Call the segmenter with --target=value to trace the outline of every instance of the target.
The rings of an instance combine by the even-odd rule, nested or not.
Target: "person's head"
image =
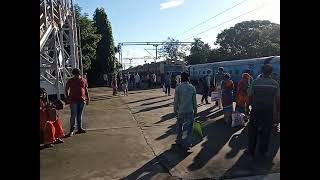
[[[40,99],[47,99],[47,93],[45,89],[44,88],[40,88]]]
[[[72,71],[72,75],[77,78],[79,78],[81,74],[79,69],[78,68],[74,68]]]
[[[56,100],[53,104],[54,107],[58,110],[62,110],[64,107],[64,102],[60,100]]]
[[[219,72],[223,72],[224,71],[223,67],[219,67],[218,70]]]
[[[167,75],[170,75],[169,71],[168,73],[167,71]]]
[[[242,76],[243,79],[249,80],[250,78],[250,74],[248,73],[243,73]]]
[[[230,79],[231,77],[232,76],[228,73],[224,73],[226,74],[224,76],[226,80]]]
[[[210,74],[211,72],[211,70],[207,70],[207,74]]]
[[[271,74],[273,70],[272,66],[270,64],[266,64],[262,66],[262,73],[264,77],[270,77]]]
[[[181,73],[181,81],[184,82],[188,82],[189,80],[189,74],[185,72]]]

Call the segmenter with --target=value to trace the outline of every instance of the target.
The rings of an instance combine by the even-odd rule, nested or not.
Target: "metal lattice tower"
[[[40,0],[40,87],[45,88],[49,95],[56,94],[60,100],[60,94],[64,94],[64,90],[66,82],[71,76],[71,72],[73,68],[79,68],[78,39],[73,3],[72,0]]]

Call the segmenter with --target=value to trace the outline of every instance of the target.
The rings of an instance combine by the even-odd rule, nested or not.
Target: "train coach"
[[[227,61],[211,63],[192,65],[188,65],[186,68],[190,75],[190,79],[193,84],[197,84],[198,81],[202,78],[207,75],[207,71],[210,70],[211,72],[211,81],[215,83],[215,75],[218,71],[219,66],[224,68],[224,72],[230,73],[231,77],[231,78],[234,82],[236,85],[241,79],[241,77],[242,73],[246,72],[250,72],[254,79],[260,74],[261,74],[261,66],[264,64],[271,64],[273,67],[273,72],[277,73],[279,80],[280,78],[280,56],[274,56],[270,57],[266,57],[249,59]]]

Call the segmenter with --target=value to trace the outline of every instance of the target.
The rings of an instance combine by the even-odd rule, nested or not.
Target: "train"
[[[145,77],[148,73],[155,73],[157,76],[157,83],[162,85],[164,76],[168,71],[171,75],[172,81],[172,87],[174,88],[176,84],[175,81],[175,77],[183,72],[189,73],[191,83],[199,90],[199,81],[207,75],[207,71],[210,70],[211,83],[215,84],[215,75],[217,72],[219,67],[223,67],[225,72],[230,73],[231,79],[236,86],[241,79],[242,73],[249,72],[254,79],[258,77],[261,73],[261,66],[265,64],[270,64],[273,66],[273,70],[277,75],[277,80],[280,81],[280,56],[271,56],[267,57],[264,57],[247,59],[233,60],[218,62],[201,64],[191,65],[185,65],[184,61],[172,60],[167,60],[155,63],[141,65],[133,68],[126,69],[121,73],[139,73],[141,77]]]
[[[230,73],[231,77],[231,79],[236,85],[241,79],[241,75],[245,72],[249,72],[254,79],[258,77],[261,73],[261,66],[265,64],[270,64],[273,66],[273,70],[277,75],[278,80],[280,80],[280,56],[271,56],[269,57],[265,57],[248,59],[236,60],[218,62],[202,64],[190,65],[186,66],[186,70],[190,75],[190,80],[193,84],[197,84],[197,82],[205,76],[207,75],[208,70],[210,70],[212,76],[210,76],[212,82],[215,82],[215,75],[218,71],[219,66],[224,68],[224,72]]]

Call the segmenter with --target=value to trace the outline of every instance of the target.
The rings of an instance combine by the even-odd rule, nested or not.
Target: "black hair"
[[[181,75],[181,81],[184,82],[188,82],[189,78],[189,74],[185,72],[182,72]]]
[[[228,73],[224,73],[226,74],[224,75],[226,79],[230,79],[231,77],[232,76]]]
[[[40,95],[45,94],[47,93],[45,89],[44,88],[40,88]]]
[[[79,69],[78,68],[74,68],[72,71],[72,75],[80,75],[81,74]]]
[[[273,70],[273,68],[270,64],[266,64],[262,66],[262,71],[263,75],[268,76],[270,76]]]
[[[223,67],[219,67],[218,69],[219,71],[223,71],[225,69]]]

